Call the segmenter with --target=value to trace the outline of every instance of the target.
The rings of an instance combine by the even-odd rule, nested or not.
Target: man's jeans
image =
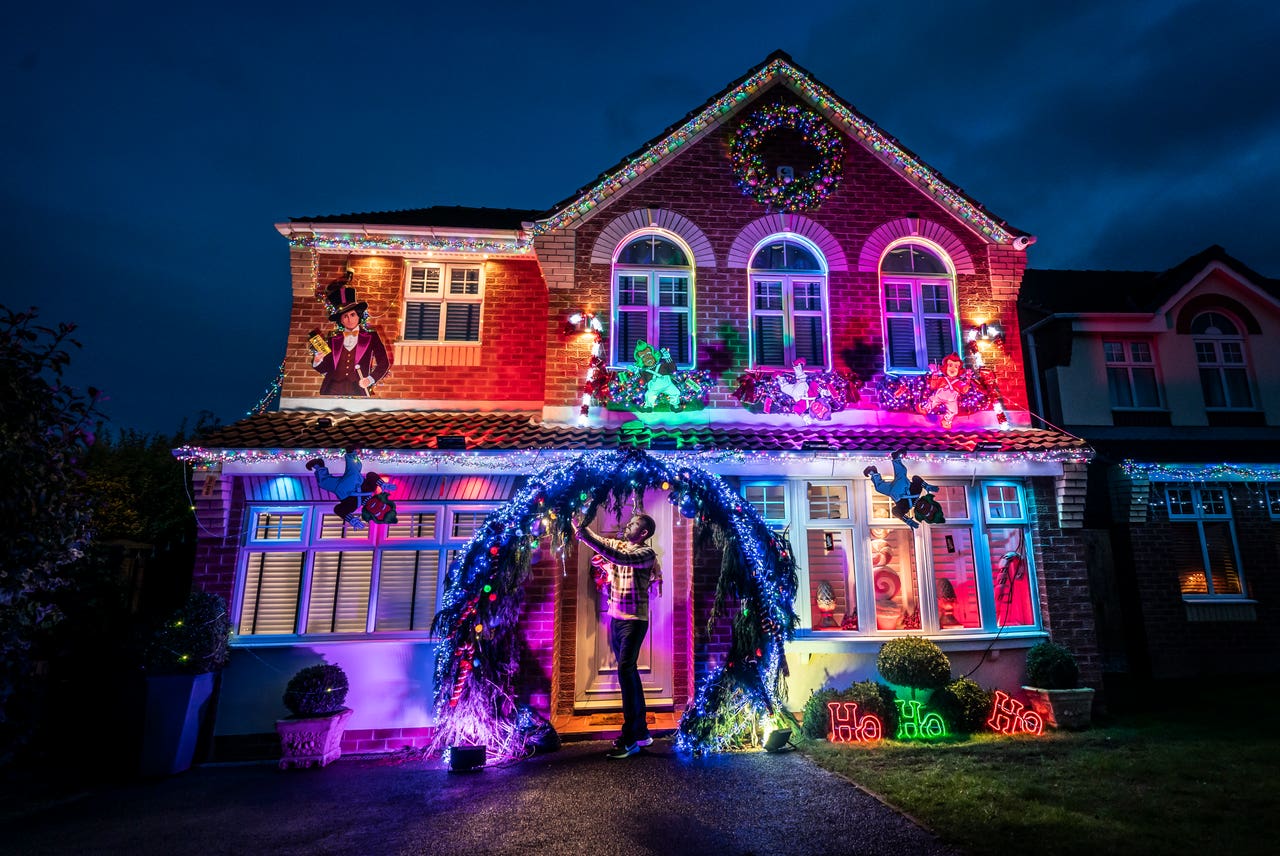
[[[646,707],[642,682],[637,665],[639,655],[649,622],[642,620],[611,618],[610,623],[610,646],[617,664],[623,711],[623,724],[620,739],[624,745],[649,737]]]

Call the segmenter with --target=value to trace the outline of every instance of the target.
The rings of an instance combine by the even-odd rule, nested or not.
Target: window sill
[[[395,632],[322,634],[262,635],[250,636],[233,635],[229,643],[232,648],[270,648],[358,643],[394,643],[437,644],[441,641],[425,632]]]
[[[1256,622],[1256,601],[1250,599],[1234,598],[1193,598],[1184,596],[1183,600],[1188,622]]]
[[[795,639],[787,644],[788,650],[802,654],[825,653],[877,653],[886,641],[903,635],[903,631],[883,631],[876,635],[868,635],[855,632],[827,631],[798,631]],[[961,634],[954,631],[924,633],[920,635],[934,642],[944,651],[970,651],[976,648],[990,645],[993,650],[1026,648],[1047,638],[1047,633],[1037,628],[1027,627],[1014,630],[1006,629],[998,634],[994,632],[969,632]]]
[[[477,366],[481,364],[482,348],[479,342],[440,343],[434,342],[396,342],[394,346],[393,364],[403,366]]]

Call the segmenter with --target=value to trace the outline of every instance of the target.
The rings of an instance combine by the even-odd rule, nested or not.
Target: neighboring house
[[[788,527],[800,570],[799,629],[788,649],[790,699],[797,710],[814,688],[876,677],[874,659],[886,638],[924,634],[947,649],[957,672],[1009,690],[1021,684],[1024,650],[1050,633],[1079,653],[1087,682],[1100,681],[1081,530],[1088,446],[1075,436],[1030,424],[1015,305],[1031,237],[997,219],[779,52],[563,202],[541,211],[449,207],[294,219],[276,226],[289,243],[294,297],[279,410],[251,416],[178,453],[195,462],[201,539],[196,584],[227,596],[235,622],[234,655],[222,683],[216,731],[224,746],[272,731],[283,684],[298,666],[322,659],[343,664],[353,684],[348,748],[381,749],[422,743],[433,722],[431,625],[451,561],[484,519],[536,471],[591,450],[635,447],[699,465],[723,478],[778,529]],[[617,708],[618,698],[586,555],[546,547],[525,590],[526,652],[521,697],[557,718]],[[728,629],[706,634],[720,558],[695,549],[690,522],[653,490],[647,498],[665,579],[642,664],[652,706],[680,711],[693,697],[698,679],[727,653]],[[305,464],[318,455],[338,475],[344,448],[360,449],[364,469],[396,484],[397,523],[356,530]],[[864,473],[870,465],[890,479],[894,450],[904,450],[909,471],[935,485],[947,521],[911,528]]]
[[[1280,384],[1268,369],[1280,364],[1280,282],[1259,275],[1215,245],[1164,272],[1026,270],[1020,304],[1032,406],[1052,423],[1087,439],[1098,453],[1091,467],[1086,527],[1102,536],[1095,546],[1094,583],[1106,669],[1141,679],[1276,671],[1280,639],[1280,583],[1275,576],[1280,547]]]

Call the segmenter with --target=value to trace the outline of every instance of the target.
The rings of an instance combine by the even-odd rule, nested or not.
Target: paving
[[[609,744],[601,741],[567,743],[560,751],[470,773],[451,773],[438,761],[404,757],[344,758],[322,769],[280,771],[274,764],[205,764],[170,779],[113,784],[56,796],[29,794],[0,812],[0,854],[46,854],[451,854],[470,856],[509,854],[624,856],[631,854],[912,854],[918,856],[957,854],[920,826],[841,777],[823,771],[798,752],[742,753],[694,758],[674,751],[669,740],[663,740],[624,761],[604,758]]]

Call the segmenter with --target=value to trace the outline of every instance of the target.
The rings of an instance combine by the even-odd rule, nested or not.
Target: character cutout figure
[[[963,363],[958,354],[954,353],[945,356],[940,370],[929,375],[927,382],[930,395],[926,401],[919,405],[919,413],[930,415],[942,407],[941,425],[944,430],[951,430],[954,418],[958,415],[960,398],[972,388],[972,379],[969,373],[964,370]]]
[[[640,339],[634,348],[635,372],[645,385],[643,408],[648,411],[654,408],[660,399],[666,399],[673,412],[681,409],[680,391],[673,378],[676,371],[676,365],[668,349],[657,349]]]
[[[828,394],[824,386],[815,379],[809,377],[806,372],[806,361],[802,358],[797,358],[793,364],[793,377],[782,376],[778,380],[778,389],[794,401],[792,408],[795,413],[805,416],[806,421],[813,419],[824,420],[831,415],[831,407],[823,398],[823,394]]]
[[[318,487],[336,496],[340,500],[334,507],[334,513],[343,518],[344,522],[355,530],[366,529],[365,521],[380,523],[396,523],[397,519],[395,502],[388,495],[396,486],[386,481],[376,473],[362,474],[362,465],[354,450],[348,450],[344,457],[345,468],[341,476],[333,475],[320,457],[307,462],[306,468],[314,472]]]
[[[341,325],[341,330],[335,333],[326,342],[317,331],[312,332],[313,367],[325,376],[320,389],[320,395],[371,397],[373,393],[373,386],[385,376],[391,367],[387,352],[377,332],[361,330],[361,324],[368,306],[365,301],[357,301],[355,288],[338,283],[330,289],[326,299],[334,309],[329,319]]]
[[[892,464],[895,478],[887,482],[879,473],[875,466],[867,466],[862,473],[871,479],[874,489],[893,500],[892,511],[893,516],[903,521],[913,529],[918,528],[919,523],[913,513],[913,505],[918,506],[924,497],[937,491],[937,487],[926,482],[919,476],[908,477],[906,466],[902,460],[904,452],[899,450],[892,453]],[[945,522],[935,500],[929,511],[927,522],[934,523]]]

